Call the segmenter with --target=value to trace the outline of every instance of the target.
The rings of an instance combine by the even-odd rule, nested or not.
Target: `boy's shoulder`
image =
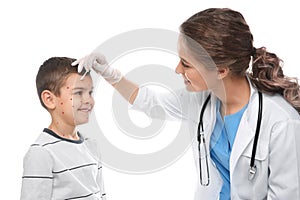
[[[48,145],[53,144],[60,141],[60,140],[48,134],[43,130],[39,135],[35,141],[31,146],[41,146],[43,147]]]
[[[35,142],[30,145],[30,149],[33,150],[33,149],[43,151],[47,151],[51,154],[54,152],[60,152],[60,151],[68,146],[68,150],[72,146],[77,148],[74,149],[81,149],[81,151],[87,150],[94,155],[99,158],[100,157],[100,147],[99,143],[96,138],[91,137],[88,135],[82,134],[81,132],[79,133],[81,140],[80,142],[70,142],[67,140],[57,137],[52,136],[54,135],[49,134],[47,130],[45,128],[39,135],[35,141]],[[36,147],[40,147],[41,148],[36,148]],[[79,145],[81,146],[76,146]]]

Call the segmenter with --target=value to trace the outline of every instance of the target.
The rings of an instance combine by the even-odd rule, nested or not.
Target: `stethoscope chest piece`
[[[253,180],[254,176],[255,178],[256,171],[257,169],[255,165],[254,166],[249,168],[249,172],[248,179],[249,181]]]

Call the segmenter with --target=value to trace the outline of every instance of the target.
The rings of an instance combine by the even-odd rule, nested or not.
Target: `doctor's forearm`
[[[124,98],[131,104],[133,104],[138,93],[139,87],[138,85],[132,82],[124,77],[122,77],[122,79],[117,83],[112,85],[123,97]]]

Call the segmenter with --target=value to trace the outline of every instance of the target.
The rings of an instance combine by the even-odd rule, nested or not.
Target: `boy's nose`
[[[83,103],[88,104],[95,102],[94,101],[93,97],[90,95],[85,95],[83,99]]]

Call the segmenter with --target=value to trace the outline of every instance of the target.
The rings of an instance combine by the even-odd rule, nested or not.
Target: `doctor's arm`
[[[122,97],[125,99],[131,104],[133,104],[138,94],[139,88],[139,86],[131,81],[127,79],[123,76],[122,77],[119,82],[111,85],[122,95]]]
[[[92,53],[80,59],[79,59],[72,63],[73,67],[74,66],[78,65],[78,72],[80,73],[83,69],[83,68],[87,71],[93,70],[98,74],[100,75],[118,91],[123,97],[125,99],[132,105],[138,93],[139,87],[138,85],[125,78],[118,69],[113,68],[109,66],[108,62],[106,60],[105,56],[99,53]]]
[[[271,136],[270,151],[269,166],[268,199],[289,199],[293,200],[300,199],[300,138],[300,121],[297,119],[290,119],[290,120],[278,123],[273,127],[273,132]]]
[[[169,119],[182,119],[183,115],[182,108],[182,102],[188,106],[187,99],[186,101],[188,95],[182,95],[182,93],[175,94],[171,93],[160,94],[156,92],[145,87],[141,87],[135,83],[127,79],[123,76],[119,70],[112,67],[108,64],[105,58],[102,54],[98,53],[92,53],[72,63],[73,66],[78,65],[78,72],[81,72],[84,67],[86,71],[93,70],[100,75],[110,84],[121,94],[123,98],[133,105],[133,109],[136,109],[144,112],[152,117],[157,118],[163,118],[167,117]],[[161,112],[161,109],[151,109],[153,108],[157,108],[158,105],[162,107],[165,112]]]

